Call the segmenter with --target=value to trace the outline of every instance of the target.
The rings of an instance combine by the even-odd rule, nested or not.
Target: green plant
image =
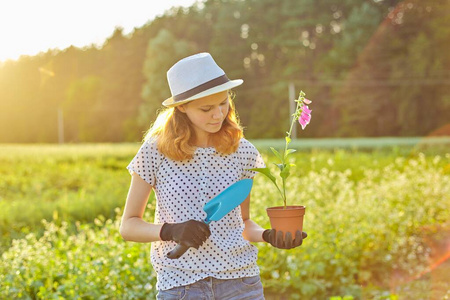
[[[417,279],[412,279],[430,269],[433,244],[442,244],[446,237],[442,230],[429,232],[430,228],[441,228],[450,218],[450,154],[447,149],[439,156],[411,153],[401,154],[385,150],[366,151],[317,149],[309,151],[298,151],[291,156],[292,163],[302,166],[302,173],[292,172],[286,192],[288,198],[299,197],[305,206],[310,208],[306,230],[312,239],[301,247],[287,251],[280,251],[264,243],[257,244],[262,281],[268,299],[329,299],[333,297],[347,299],[398,299],[444,299],[449,289],[448,275],[450,267],[449,260]],[[78,176],[82,176],[87,198],[74,207],[88,207],[85,214],[93,214],[99,210],[105,217],[98,216],[91,221],[68,204],[78,199],[74,197],[38,226],[29,219],[28,232],[7,243],[8,247],[0,251],[0,299],[154,299],[156,292],[156,275],[149,262],[149,244],[125,243],[118,232],[122,210],[113,210],[115,206],[123,207],[130,174],[110,167],[101,172],[109,158],[117,165],[125,165],[136,152],[138,145],[105,145],[39,146],[21,145],[5,153],[5,147],[0,149],[0,174],[9,178],[7,182],[0,180],[0,193],[7,201],[0,201],[0,220],[4,213],[3,208],[14,207],[19,197],[12,197],[19,188],[28,202],[27,210],[8,210],[13,216],[7,220],[17,219],[26,212],[31,218],[46,201],[33,189],[39,176],[48,190],[47,180],[54,180],[52,169],[56,166],[72,177],[51,189],[60,190],[73,183]],[[252,194],[252,219],[263,226],[268,226],[265,209],[279,193],[263,176],[255,178]],[[152,222],[156,203],[154,198],[149,200],[144,219]],[[261,153],[269,165],[279,159],[268,149]],[[109,196],[122,197],[121,202],[103,202]],[[108,205],[112,207],[115,217],[110,217]],[[31,168],[33,176],[23,176]],[[35,148],[37,153],[30,153],[30,148]],[[263,149],[265,144],[255,144]],[[93,173],[87,177],[85,172]]]
[[[282,183],[282,189],[278,186],[276,177],[272,174],[270,168],[254,168],[250,170],[258,172],[268,177],[271,180],[278,190],[280,194],[284,204],[285,209],[287,205],[286,188],[286,183],[287,179],[290,175],[290,168],[296,165],[289,163],[288,157],[297,150],[293,149],[289,149],[288,147],[291,141],[292,130],[297,119],[303,129],[309,124],[311,117],[311,111],[306,104],[310,104],[312,102],[305,98],[305,94],[302,90],[299,95],[298,99],[294,100],[297,104],[296,109],[292,117],[290,128],[288,132],[286,132],[285,143],[285,147],[283,153],[281,153],[271,146],[270,148],[278,159],[280,163],[275,163],[279,170],[279,177]]]

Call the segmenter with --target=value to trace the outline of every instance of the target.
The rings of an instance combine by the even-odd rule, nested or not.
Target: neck
[[[214,146],[212,144],[212,143],[206,141],[204,142],[197,141],[193,144],[196,146],[202,148],[206,148]]]
[[[194,138],[194,145],[201,148],[205,148],[210,147],[212,146],[212,142],[209,134],[198,135],[197,133],[195,140]]]

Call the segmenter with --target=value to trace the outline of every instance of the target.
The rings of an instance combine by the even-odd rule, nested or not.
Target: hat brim
[[[225,83],[206,90],[201,92],[186,99],[178,101],[174,101],[172,96],[169,98],[165,100],[162,104],[167,107],[175,107],[189,102],[194,100],[208,96],[214,94],[231,89],[240,85],[243,83],[243,79],[238,79],[234,80],[231,80]]]

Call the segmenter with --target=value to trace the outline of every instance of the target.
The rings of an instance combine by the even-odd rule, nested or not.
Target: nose
[[[214,108],[213,115],[213,119],[219,119],[223,118],[223,108],[220,106],[215,109]]]

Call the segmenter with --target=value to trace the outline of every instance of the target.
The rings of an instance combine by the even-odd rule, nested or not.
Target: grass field
[[[301,248],[288,251],[278,250],[258,243],[261,274],[268,299],[442,299],[450,296],[450,285],[447,278],[450,268],[448,260],[450,233],[449,217],[450,197],[450,153],[447,142],[441,143],[392,144],[378,140],[376,146],[338,145],[316,143],[319,147],[294,144],[300,150],[292,157],[297,165],[288,185],[288,198],[291,203],[306,205],[305,230],[310,235]],[[61,297],[71,299],[143,299],[154,296],[156,277],[149,263],[149,245],[124,242],[118,233],[119,220],[131,179],[125,168],[140,144],[88,145],[0,145],[0,249],[2,256],[0,267],[0,299],[51,299]],[[269,227],[265,207],[281,204],[276,191],[264,177],[257,175],[252,193],[251,218],[264,227]],[[267,149],[275,141],[254,141],[255,145],[260,149],[268,165],[274,160]],[[152,220],[155,205],[153,195],[149,202],[146,218]]]

